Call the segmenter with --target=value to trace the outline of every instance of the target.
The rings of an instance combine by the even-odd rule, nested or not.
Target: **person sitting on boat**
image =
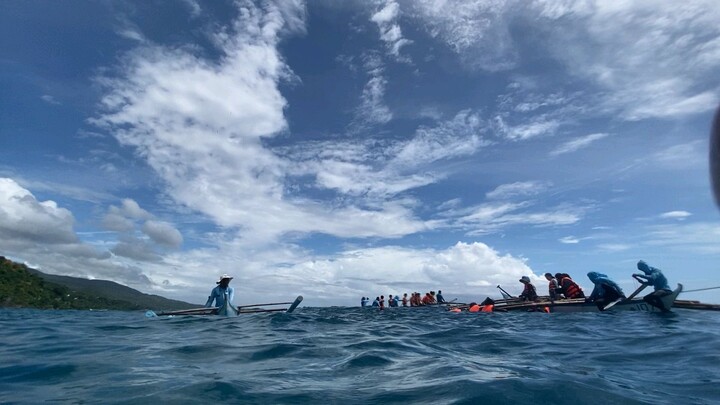
[[[402,300],[402,305],[403,307],[407,307],[408,305],[408,300],[407,293],[404,293]]]
[[[589,272],[587,275],[590,280],[594,283],[594,288],[590,296],[586,300],[586,302],[595,302],[599,308],[603,308],[608,304],[619,299],[624,299],[625,295],[619,285],[610,279],[609,279],[607,275],[596,272]]]
[[[442,295],[442,291],[440,290],[438,290],[438,292],[436,296],[437,303],[439,304],[446,303],[446,301]]]
[[[537,301],[538,297],[535,287],[533,286],[529,277],[523,275],[519,281],[524,284],[524,291],[518,296],[524,301]]]
[[[400,297],[397,295],[395,295],[394,300],[393,298],[394,304],[395,307],[399,307],[400,305]]]
[[[555,278],[557,279],[561,289],[562,294],[568,299],[585,298],[584,293],[582,289],[578,284],[573,281],[567,273],[556,273]]]
[[[376,298],[371,305],[373,307],[378,307],[380,305],[379,302],[380,301],[379,297],[376,297]]]
[[[672,293],[671,289],[666,278],[663,274],[660,269],[650,266],[641,259],[637,264],[637,268],[645,274],[633,274],[633,277],[644,285],[651,285],[654,287],[654,291],[643,298],[647,303],[661,309],[664,313],[669,311],[663,303],[662,298],[663,297]]]
[[[558,295],[561,291],[558,281],[551,273],[545,273],[544,276],[549,281],[548,288],[549,296],[551,301],[554,301],[559,298]]]
[[[234,297],[234,289],[228,285],[233,278],[227,274],[223,274],[220,278],[218,282],[216,282],[217,286],[212,290],[210,295],[204,307],[213,307],[213,301],[215,302],[215,306],[220,308],[225,305],[225,294],[228,300],[231,305]]]

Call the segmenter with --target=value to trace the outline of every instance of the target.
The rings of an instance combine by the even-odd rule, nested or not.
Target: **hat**
[[[530,283],[531,281],[528,276],[522,276],[520,280],[518,281],[525,283]]]
[[[227,279],[233,280],[232,279],[234,278],[227,274],[223,274],[220,278],[218,282],[216,283],[218,284],[222,282],[222,280]]]

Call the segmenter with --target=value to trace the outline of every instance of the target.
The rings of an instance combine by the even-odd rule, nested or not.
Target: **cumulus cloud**
[[[77,243],[78,239],[73,229],[74,218],[71,212],[58,206],[54,201],[39,201],[27,190],[22,187],[11,178],[0,178],[0,240],[17,240],[32,244],[36,243],[53,244],[72,244]]]
[[[272,276],[286,288],[292,290],[291,286],[321,300],[324,296],[335,297],[354,303],[359,296],[396,294],[402,296],[404,292],[442,290],[448,294],[457,294],[480,298],[497,295],[496,284],[515,285],[521,276],[528,275],[539,280],[523,259],[501,254],[483,243],[458,243],[444,250],[426,249],[421,250],[392,246],[377,248],[350,250],[331,258],[300,262],[286,269],[280,269]]]
[[[142,232],[152,239],[155,242],[161,245],[174,248],[178,248],[183,242],[183,238],[180,232],[172,225],[166,222],[151,220],[144,222],[142,228]]]

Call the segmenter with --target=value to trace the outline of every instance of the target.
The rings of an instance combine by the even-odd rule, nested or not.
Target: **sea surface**
[[[233,318],[189,316],[146,318],[143,312],[109,312],[0,309],[0,403],[157,404],[161,403],[356,404],[545,404],[720,404],[720,313],[679,309],[669,314],[632,312],[560,314],[528,313],[451,313],[439,308],[377,310],[345,307],[300,308],[294,313],[251,314]]]

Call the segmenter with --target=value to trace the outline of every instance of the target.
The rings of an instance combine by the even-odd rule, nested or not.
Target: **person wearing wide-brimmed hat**
[[[212,290],[208,300],[205,305],[207,307],[212,307],[213,301],[215,301],[216,307],[223,307],[225,303],[225,295],[227,294],[228,303],[232,303],[234,295],[234,289],[228,285],[233,278],[227,274],[223,274],[220,278],[218,282],[216,282],[217,286]]]
[[[519,281],[524,284],[524,291],[518,296],[524,301],[537,301],[538,297],[535,287],[533,286],[529,277],[523,275]]]

